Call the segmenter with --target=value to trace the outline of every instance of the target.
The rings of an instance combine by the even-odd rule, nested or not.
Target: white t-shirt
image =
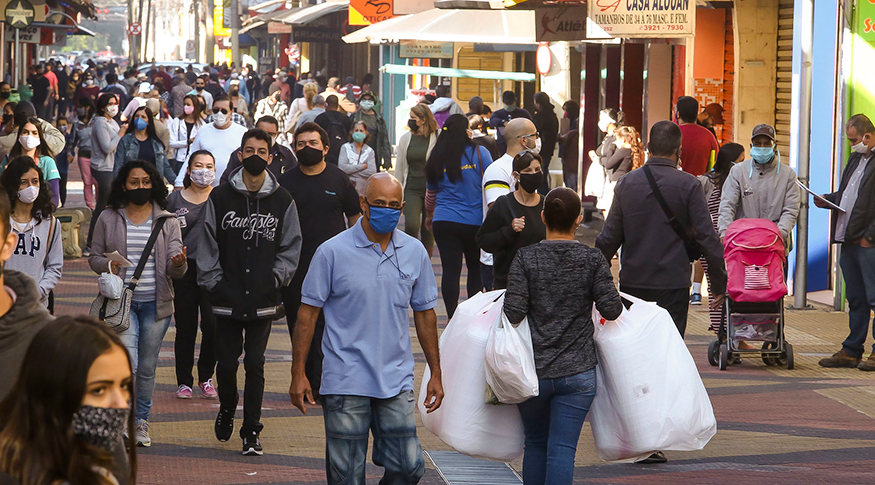
[[[242,137],[247,131],[245,127],[232,122],[229,127],[220,130],[216,128],[213,123],[202,125],[199,129],[196,137],[189,150],[189,155],[199,150],[209,150],[215,159],[216,179],[213,183],[213,187],[218,186],[222,175],[227,167],[231,154],[241,146]],[[186,171],[183,167],[179,173],[174,185],[182,188]]]
[[[482,179],[483,189],[483,204],[484,220],[489,204],[493,203],[500,197],[514,191],[515,181],[512,175],[513,171],[513,157],[506,153],[486,168]],[[481,263],[489,266],[493,266],[493,258],[491,254],[486,252],[481,249]]]

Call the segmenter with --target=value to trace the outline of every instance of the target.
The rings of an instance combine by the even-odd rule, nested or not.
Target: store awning
[[[283,11],[284,15],[278,15],[272,18],[272,21],[296,25],[303,25],[329,14],[346,10],[349,6],[349,0],[336,0],[297,9]]]
[[[58,24],[46,22],[33,22],[30,27],[37,28],[49,28],[58,30],[62,30],[70,32],[70,35],[80,35],[95,36],[95,32],[92,31],[81,26],[76,26],[65,24]]]
[[[447,68],[391,64],[387,64],[379,69],[388,74],[413,75],[426,75],[448,77],[499,80],[506,80],[528,82],[533,82],[536,78],[535,73],[525,73],[497,71],[479,70]]]
[[[343,37],[344,41],[348,43],[375,42],[395,42],[403,40],[414,40],[438,42],[455,42],[517,44],[537,44],[535,37],[535,13],[529,10],[454,10],[431,9],[419,13],[397,17],[366,27]]]

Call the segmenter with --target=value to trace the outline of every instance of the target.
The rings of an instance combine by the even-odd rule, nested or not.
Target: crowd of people
[[[494,112],[476,96],[465,114],[445,85],[413,106],[393,158],[387,127],[369,75],[360,82],[278,71],[259,78],[251,67],[213,66],[203,74],[154,66],[144,75],[128,69],[120,82],[112,66],[66,72],[51,64],[33,69],[33,98],[13,104],[0,94],[4,110],[0,222],[4,235],[0,252],[0,362],[0,471],[16,483],[135,483],[137,446],[151,447],[150,422],[159,353],[171,321],[175,322],[176,397],[219,399],[213,432],[220,442],[232,439],[239,396],[237,377],[241,355],[245,372],[241,437],[243,455],[263,455],[261,411],[265,382],[265,355],[273,321],[286,317],[292,341],[290,400],[303,413],[320,404],[325,423],[328,483],[364,483],[369,429],[375,437],[373,462],[384,467],[386,483],[417,483],[425,469],[414,418],[413,359],[408,310],[412,308],[416,336],[431,370],[423,400],[429,413],[439,409],[443,396],[436,309],[439,294],[451,319],[460,301],[463,261],[467,268],[466,294],[506,288],[505,313],[514,325],[528,317],[541,395],[519,405],[526,436],[523,472],[525,484],[571,483],[577,440],[596,389],[592,305],[607,319],[619,316],[623,307],[609,267],[619,251],[619,289],[667,309],[683,337],[692,296],[690,245],[698,246],[709,279],[713,329],[717,325],[727,281],[721,239],[729,224],[739,218],[765,218],[777,223],[789,252],[800,200],[794,171],[781,163],[772,125],[754,127],[749,159],[739,143],[718,144],[691,96],[676,101],[677,120],[654,123],[646,150],[621,111],[606,108],[598,116],[604,141],[587,155],[603,179],[597,207],[605,211],[605,227],[591,249],[574,238],[583,218],[577,186],[577,103],[564,103],[565,132],[548,95],[536,93],[531,115],[508,90]],[[861,283],[849,291],[852,332],[842,351],[820,364],[875,370],[875,357],[861,363],[871,297],[865,274],[873,260],[867,251],[875,241],[865,167],[875,141],[875,127],[860,114],[847,124],[856,157],[838,192],[826,197],[846,211],[837,219],[836,240],[859,249],[842,253],[842,269]],[[61,225],[52,213],[65,203],[66,166],[77,159],[85,189],[84,202],[93,212],[84,255],[102,284],[118,278],[129,313],[117,333],[90,317],[51,319],[51,296],[64,267]],[[550,189],[549,166],[558,146],[566,187]],[[439,292],[431,261],[436,244],[443,272]],[[646,462],[666,461],[658,452]],[[198,329],[203,337],[195,359]]]

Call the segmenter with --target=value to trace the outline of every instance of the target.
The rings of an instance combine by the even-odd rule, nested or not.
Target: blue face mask
[[[135,128],[139,131],[145,130],[148,125],[146,121],[141,118],[136,118],[134,121]]]
[[[750,147],[750,153],[752,158],[756,163],[761,164],[766,164],[770,162],[774,158],[775,154],[774,147]]]
[[[369,204],[369,214],[368,221],[371,228],[378,234],[387,234],[392,232],[395,230],[401,214],[401,209],[396,209],[385,207],[376,207]]]

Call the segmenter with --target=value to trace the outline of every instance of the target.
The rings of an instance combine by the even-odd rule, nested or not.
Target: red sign
[[[140,24],[136,22],[130,24],[127,30],[129,35],[132,36],[136,36],[141,34],[142,28]]]
[[[393,13],[393,0],[350,0],[349,11],[349,25],[368,25],[377,23],[395,16]]]

